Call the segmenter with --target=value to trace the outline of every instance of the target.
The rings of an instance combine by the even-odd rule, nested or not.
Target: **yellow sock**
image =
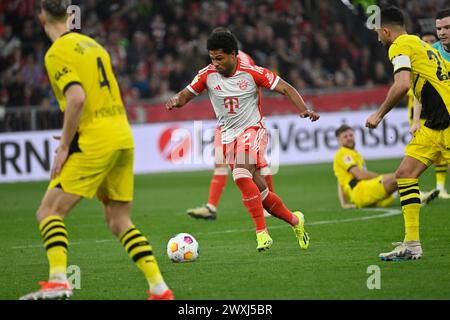
[[[49,269],[50,279],[55,275],[62,275],[65,277],[67,270],[67,251],[69,242],[66,228],[62,218],[58,216],[49,216],[42,221],[39,227],[41,235],[43,239],[49,263]]]
[[[420,203],[420,194],[419,190],[418,179],[397,179],[398,188],[403,214],[404,218],[405,230],[405,236],[404,241],[419,241],[419,217],[421,204]]]
[[[155,258],[152,252],[152,248],[146,238],[133,226],[120,237],[120,241],[131,258],[137,266],[144,274],[150,286],[150,290],[154,293],[159,293],[154,291],[154,286],[162,289],[157,291],[163,291],[167,289]]]
[[[440,165],[436,164],[435,168],[436,178],[436,185],[438,190],[442,190],[446,187],[445,186],[447,171],[447,165],[446,163],[442,165]]]

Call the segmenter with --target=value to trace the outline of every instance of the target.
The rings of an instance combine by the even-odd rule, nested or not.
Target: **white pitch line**
[[[307,222],[306,225],[309,226],[315,225],[334,224],[345,223],[350,222],[371,220],[372,219],[377,219],[389,217],[401,214],[403,212],[398,209],[373,208],[371,209],[365,209],[366,212],[368,210],[378,212],[384,212],[380,214],[351,218],[330,220]],[[200,234],[204,235],[211,234],[220,234],[233,233],[254,231],[254,229],[232,229],[213,232],[197,232],[196,235]],[[39,245],[15,246],[11,249],[19,249],[36,248],[43,247],[42,243]],[[104,240],[94,240],[93,243],[104,243],[116,241],[118,240],[114,239],[106,239]],[[70,245],[75,245],[91,243],[92,245],[92,241],[79,241],[77,242],[71,242]],[[277,226],[269,227],[269,229],[273,229],[286,228],[286,225],[281,225]]]
[[[86,244],[88,243],[92,244],[93,242],[96,243],[103,243],[108,242],[119,241],[115,239],[105,239],[103,240],[84,241],[70,242],[69,241],[69,246],[82,244]],[[13,249],[19,249],[34,248],[38,248],[43,247],[43,244],[38,244],[40,245],[35,245],[19,246],[15,246],[11,248]]]
[[[335,220],[330,220],[307,222],[306,223],[307,226],[316,225],[335,224],[358,221],[362,221],[374,219],[378,219],[393,216],[398,215],[402,213],[402,211],[398,209],[370,208],[372,209],[364,209],[367,210],[379,212],[385,212],[381,214],[351,218]],[[254,231],[254,229],[232,229],[228,230],[225,230],[213,232],[199,232],[196,234],[215,234],[230,233],[243,232]],[[280,225],[278,226],[268,227],[269,230],[273,229],[286,228],[286,225]]]

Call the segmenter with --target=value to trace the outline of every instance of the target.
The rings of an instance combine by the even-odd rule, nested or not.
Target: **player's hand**
[[[180,100],[178,95],[176,95],[172,97],[166,102],[166,109],[168,110],[172,110],[172,109],[181,107]]]
[[[311,118],[309,119],[313,122],[316,121],[320,118],[319,114],[313,111],[307,110],[305,111],[304,111],[299,114],[301,118]]]
[[[344,209],[352,209],[356,208],[356,205],[352,204],[343,204],[342,207]]]
[[[365,126],[370,129],[375,129],[383,119],[382,117],[378,116],[378,114],[377,113],[373,113],[373,114],[369,116],[369,117],[366,121],[366,122]]]
[[[418,130],[419,130],[421,126],[420,123],[421,122],[415,122],[411,125],[410,129],[410,133],[413,134]]]
[[[62,168],[64,165],[68,157],[69,151],[70,150],[66,147],[60,146],[56,149],[56,152],[53,163],[51,171],[51,179],[53,179],[57,177],[61,172]]]

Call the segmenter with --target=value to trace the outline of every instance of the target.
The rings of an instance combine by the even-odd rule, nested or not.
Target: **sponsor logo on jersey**
[[[267,73],[266,72],[265,76],[271,85],[272,81],[273,83],[274,78],[274,74],[271,72]]]
[[[351,156],[347,155],[343,158],[344,163],[349,164],[353,163],[353,160]]]

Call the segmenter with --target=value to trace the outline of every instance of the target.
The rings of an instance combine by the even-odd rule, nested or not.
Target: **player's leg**
[[[217,209],[224,187],[225,188],[228,176],[228,166],[223,156],[222,137],[220,127],[217,127],[215,131],[214,144],[214,149],[215,165],[214,174],[211,181],[208,197],[207,207],[215,213]]]
[[[274,187],[273,178],[271,172],[271,171],[268,165],[267,165],[258,170],[260,171],[260,175],[263,177],[266,182],[269,191],[274,192]],[[264,162],[266,162],[265,160],[264,158]]]
[[[253,127],[247,129],[241,135],[237,137],[235,141],[225,146],[224,151],[225,159],[231,164],[233,177],[235,183],[241,192],[243,203],[252,218],[255,225],[257,240],[257,250],[262,251],[270,248],[273,242],[268,233],[265,222],[263,211],[263,207],[260,194],[258,187],[253,180],[253,175],[256,170],[258,142],[265,133],[264,128]]]
[[[302,249],[307,249],[309,245],[309,236],[304,227],[304,223],[305,221],[303,213],[299,211],[291,212],[284,204],[281,198],[275,193],[269,190],[265,180],[260,174],[258,170],[254,174],[253,178],[261,193],[261,199],[263,203],[264,209],[272,215],[286,222],[291,225],[297,238],[299,244]]]
[[[387,194],[390,195],[394,193],[394,192],[398,190],[397,179],[395,173],[390,173],[392,174],[383,174],[382,183]]]
[[[399,195],[403,213],[405,229],[405,236],[403,242],[396,244],[396,248],[390,252],[379,254],[380,258],[387,261],[398,260],[419,259],[422,255],[422,250],[419,233],[419,219],[421,204],[418,178],[431,164],[435,162],[440,154],[445,148],[444,138],[447,131],[433,130],[423,126],[415,133],[405,150],[405,156],[396,172]]]
[[[422,255],[422,248],[420,243],[419,228],[419,217],[421,204],[418,177],[427,169],[427,165],[420,161],[410,156],[405,156],[396,172],[396,176],[401,204],[403,213],[405,229],[405,236],[403,242],[399,243],[393,243],[397,246],[393,251],[379,254],[380,258],[385,261],[400,260],[419,259]]]
[[[387,195],[382,199],[378,201],[375,205],[378,207],[387,207],[391,205],[395,199],[395,192],[396,192],[398,188],[395,174],[384,174],[382,178],[382,183],[385,191]]]
[[[269,235],[267,230],[263,212],[263,207],[260,192],[253,180],[253,174],[256,170],[256,164],[245,164],[242,160],[246,155],[238,153],[236,157],[236,163],[232,172],[234,181],[241,192],[243,203],[250,215],[254,223],[257,237],[257,250],[260,251],[267,250],[272,246],[273,242]]]
[[[165,283],[162,276],[150,245],[147,239],[133,224],[131,220],[131,203],[133,195],[133,149],[117,151],[119,155],[113,167],[108,173],[98,190],[97,195],[99,199],[103,202],[104,207],[105,219],[108,227],[112,232],[118,238],[128,254],[137,266],[144,274],[150,286],[150,299],[173,299],[173,295]]]
[[[68,234],[63,220],[66,215],[83,197],[88,198],[92,198],[105,175],[108,168],[109,160],[109,155],[104,155],[95,157],[79,152],[71,153],[62,169],[61,174],[52,180],[37,212],[37,218],[47,254],[50,271],[49,282],[40,282],[41,289],[22,297],[21,299],[66,299],[72,297],[72,291],[68,282],[66,273],[67,265]]]
[[[291,212],[283,203],[280,197],[274,193],[273,187],[272,176],[265,157],[265,153],[268,142],[268,136],[264,130],[264,134],[260,135],[260,139],[258,141],[258,146],[256,154],[254,156],[257,160],[257,168],[260,168],[254,174],[254,180],[260,190],[264,208],[270,214],[275,216],[285,221],[291,225],[293,229],[299,244],[302,249],[307,249],[309,245],[309,237],[304,228],[304,215],[299,211]]]
[[[214,173],[211,180],[209,189],[208,198],[207,204],[195,208],[191,208],[187,209],[187,213],[191,216],[195,218],[200,218],[210,220],[216,220],[217,209],[222,193],[226,185],[228,176],[228,166],[224,161],[220,127],[215,128],[214,145],[214,152],[215,164]]]
[[[274,192],[273,178],[271,172],[264,155],[263,159],[263,163],[264,165],[259,169],[259,173],[264,179],[266,183],[269,190],[269,191]],[[265,208],[264,210],[264,216],[266,217],[270,217],[272,216]]]
[[[381,175],[371,179],[361,180],[351,189],[350,196],[352,203],[358,208],[362,208],[374,206],[379,207],[388,207],[395,199],[393,194],[397,189],[397,184],[395,174],[387,174],[385,175]]]
[[[214,174],[211,181],[208,197],[207,205],[210,210],[216,213],[218,204],[220,200],[223,191],[226,185],[227,180],[228,176],[228,166],[225,164],[215,164]]]
[[[49,263],[49,281],[67,281],[67,277],[66,273],[67,265],[68,234],[64,222],[64,218],[69,212],[82,198],[77,195],[66,193],[60,188],[54,188],[47,191],[37,212],[37,220],[39,224],[39,228],[44,242],[44,246],[46,250]]]
[[[272,215],[278,218],[287,222],[292,226],[298,225],[298,220],[296,216],[288,209],[286,207],[280,198],[273,192],[269,189],[265,179],[257,169],[252,177],[254,181],[260,191],[264,209],[268,211]]]
[[[441,154],[442,162],[446,163],[449,170],[450,170],[450,127],[443,131],[443,140],[442,144],[443,146],[441,150]],[[443,181],[444,189],[443,187],[443,192],[440,192],[440,197],[441,195],[443,199],[450,199],[450,195],[447,192],[445,188],[445,181]]]
[[[443,156],[441,155],[435,164],[436,184],[436,189],[439,190],[439,198],[444,199],[450,199],[450,195],[447,191],[445,187],[447,174],[448,165],[447,162]]]
[[[131,202],[114,201],[104,198],[104,209],[106,224],[113,234],[118,238],[128,254],[137,266],[143,273],[148,282],[150,289],[150,297],[154,299],[173,299],[173,295],[164,281],[158,266],[156,259],[153,254],[153,250],[146,237],[136,228],[131,219]]]
[[[64,218],[77,203],[81,200],[81,196],[64,192],[60,187],[55,187],[48,190],[44,196],[36,215],[39,226],[40,233],[43,240],[49,265],[49,280],[39,282],[40,286],[40,290],[26,295],[20,298],[22,300],[39,300],[70,299],[72,296],[72,290],[67,278],[68,245],[69,243],[67,230],[64,222]]]
[[[228,176],[228,166],[221,164],[215,164],[214,172],[210,184],[207,204],[194,208],[189,208],[186,212],[191,216],[195,218],[199,218],[209,220],[215,220],[217,217],[217,208],[222,194],[227,182]]]

